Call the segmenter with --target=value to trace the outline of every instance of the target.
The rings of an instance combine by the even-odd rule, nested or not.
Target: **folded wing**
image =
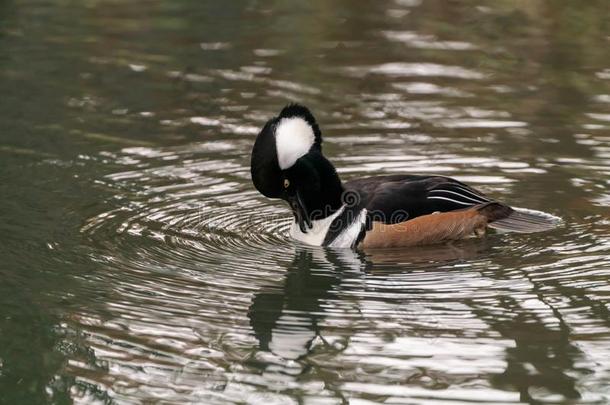
[[[369,227],[374,222],[380,222],[384,224],[396,224],[430,214],[450,212],[475,208],[488,217],[488,225],[492,228],[505,231],[527,233],[549,230],[557,226],[562,221],[558,217],[538,211],[519,208],[513,208],[489,198],[483,193],[457,180],[442,176],[415,176],[397,175],[359,179],[346,184],[348,189],[358,194],[360,206],[367,209]]]

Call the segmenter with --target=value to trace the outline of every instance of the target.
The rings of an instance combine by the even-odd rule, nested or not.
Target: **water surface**
[[[610,35],[608,1],[346,1],[327,2],[93,1],[7,0],[0,5],[0,403],[256,403],[265,404],[474,403],[605,403],[610,401]],[[290,215],[286,207],[259,196],[249,181],[249,152],[259,127],[289,101],[298,101],[311,107],[323,128],[325,152],[345,179],[371,174],[414,173],[452,175],[500,200],[561,216],[566,223],[552,232],[533,235],[499,235],[442,246],[362,252],[296,246],[287,236]]]

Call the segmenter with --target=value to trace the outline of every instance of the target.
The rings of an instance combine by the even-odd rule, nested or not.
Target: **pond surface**
[[[341,404],[403,403],[607,403],[610,399],[610,15],[608,1],[347,1],[120,1],[6,0],[0,6],[0,400],[8,404],[69,403]],[[434,173],[458,177],[500,200],[561,216],[566,223],[552,232],[530,235],[495,235],[445,246],[364,252],[310,248],[296,245],[286,236],[291,214],[284,205],[262,198],[250,185],[249,156],[255,135],[264,122],[290,101],[299,101],[314,110],[325,136],[324,148],[343,178],[390,173]]]

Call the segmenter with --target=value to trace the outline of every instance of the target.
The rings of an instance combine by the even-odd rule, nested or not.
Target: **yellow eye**
[[[288,179],[284,179],[284,188],[288,188],[290,185],[290,183]]]

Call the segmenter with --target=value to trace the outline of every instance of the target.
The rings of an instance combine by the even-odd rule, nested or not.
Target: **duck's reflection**
[[[293,260],[288,266],[283,288],[271,287],[256,294],[249,309],[250,324],[259,343],[259,348],[287,359],[296,359],[307,354],[316,338],[324,339],[321,334],[320,323],[325,318],[329,300],[336,299],[336,288],[346,277],[359,278],[368,273],[385,270],[389,264],[406,263],[412,266],[424,267],[429,264],[448,263],[474,257],[487,247],[487,241],[478,240],[446,245],[428,246],[402,251],[394,249],[372,250],[365,253],[342,249],[335,250],[317,247],[297,246]]]
[[[375,249],[366,252],[365,258],[367,262],[366,268],[372,272],[388,268],[391,272],[404,271],[404,266],[397,270],[396,265],[407,264],[412,268],[413,266],[420,267],[426,264],[432,264],[435,268],[439,265],[445,265],[474,258],[490,246],[490,241],[487,239],[473,239],[444,244],[424,246],[408,249]]]
[[[268,351],[287,359],[296,359],[305,355],[311,350],[312,343],[317,338],[322,339],[319,323],[325,318],[325,304],[336,296],[335,290],[346,272],[358,274],[366,264],[357,253],[350,251],[335,251],[316,248],[298,247],[293,260],[288,267],[283,289],[260,292],[255,296],[249,309],[248,316],[261,350]]]
[[[454,261],[467,261],[476,257],[486,250],[489,242],[480,241],[449,246],[439,246],[407,251],[383,251],[360,253],[299,247],[290,265],[282,288],[274,290],[270,288],[257,294],[252,301],[248,315],[260,350],[270,352],[284,359],[305,360],[312,351],[316,341],[324,342],[324,319],[347,298],[362,295],[353,288],[367,289],[367,276],[376,275],[375,290],[379,295],[367,291],[366,301],[376,300],[385,301],[391,300],[379,285],[380,279],[387,275],[390,285],[396,273],[415,268],[437,271],[439,264],[447,265]],[[505,293],[492,298],[468,298],[448,299],[447,306],[457,304],[469,308],[474,315],[487,326],[486,336],[495,338],[499,333],[500,341],[515,342],[505,350],[505,371],[489,376],[489,384],[498,389],[519,392],[521,402],[538,403],[536,398],[551,395],[560,395],[567,400],[581,398],[577,387],[578,373],[587,372],[577,368],[576,363],[584,355],[574,343],[559,311],[550,308],[555,320],[549,324],[548,312],[541,313],[539,308],[531,308],[515,295]],[[429,298],[413,300],[412,296],[399,304],[404,307],[428,305]],[[433,342],[447,337],[447,329],[425,331]],[[408,324],[405,329],[396,331],[397,336],[412,330]],[[405,289],[413,290],[414,285],[405,285]],[[350,294],[343,294],[345,289],[351,289]],[[485,278],[490,273],[484,272],[480,277]],[[391,291],[396,291],[395,279]],[[532,284],[531,288],[536,291],[539,287]],[[463,331],[456,336],[463,339]],[[391,263],[403,263],[393,267]]]

